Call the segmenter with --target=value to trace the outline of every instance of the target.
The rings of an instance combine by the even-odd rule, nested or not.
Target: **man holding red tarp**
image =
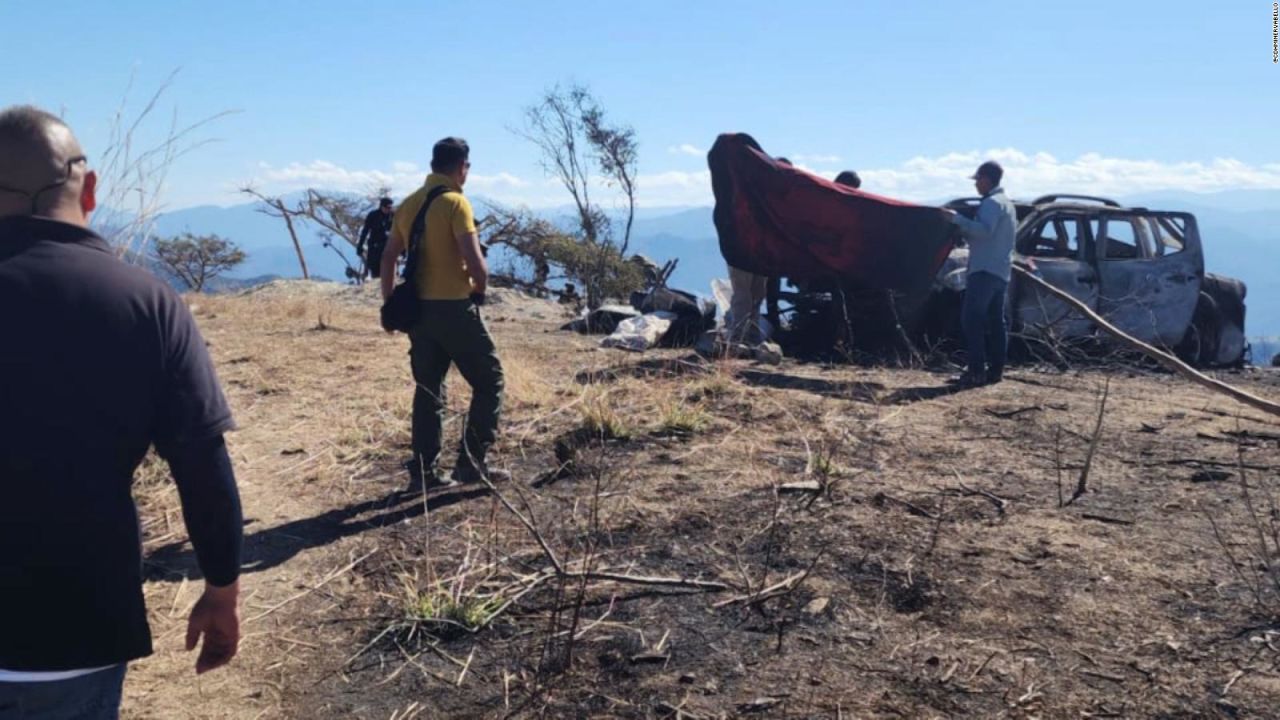
[[[1007,351],[1007,321],[1005,315],[1006,294],[1011,275],[1011,260],[1014,248],[1017,224],[1016,209],[1000,185],[1004,169],[994,161],[983,162],[972,178],[982,199],[974,219],[966,218],[949,209],[943,209],[943,218],[958,226],[970,245],[965,296],[962,311],[962,324],[967,353],[968,369],[956,380],[959,385],[970,387],[1001,382]]]

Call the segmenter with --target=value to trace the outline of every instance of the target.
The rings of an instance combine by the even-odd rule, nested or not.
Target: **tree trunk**
[[[289,211],[280,203],[278,207],[285,221],[295,249],[299,261],[303,279],[309,279],[309,273],[304,254],[295,230]]]

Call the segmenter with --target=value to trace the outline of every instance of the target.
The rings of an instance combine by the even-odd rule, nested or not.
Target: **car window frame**
[[[1055,231],[1058,223],[1076,222],[1078,231],[1077,246],[1073,254],[1064,256],[1027,254],[1018,250],[1020,254],[1038,261],[1062,261],[1066,260],[1087,263],[1091,261],[1092,236],[1088,223],[1089,212],[1072,208],[1055,208],[1030,218],[1031,222],[1026,225],[1026,239],[1020,239],[1017,245],[1022,245],[1028,240],[1032,241],[1031,247],[1032,251],[1038,245],[1039,231],[1045,224],[1051,222],[1055,224]]]
[[[1097,254],[1098,261],[1116,262],[1149,261],[1157,260],[1162,256],[1155,253],[1154,248],[1154,239],[1148,236],[1144,238],[1134,220],[1146,216],[1144,212],[1132,210],[1110,211],[1097,213],[1096,218],[1099,224],[1098,237],[1094,238],[1096,248],[1100,246],[1101,252]],[[1111,257],[1108,252],[1110,244],[1102,245],[1098,239],[1109,239],[1108,225],[1111,221],[1119,218],[1128,223],[1133,234],[1134,247],[1137,252],[1137,257]]]

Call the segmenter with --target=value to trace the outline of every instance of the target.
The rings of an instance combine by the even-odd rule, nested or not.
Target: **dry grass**
[[[629,439],[634,433],[633,425],[624,417],[620,409],[618,400],[623,397],[623,393],[613,393],[595,388],[589,388],[583,391],[583,397],[580,407],[580,428],[589,434],[604,439]]]
[[[712,423],[712,416],[699,404],[691,404],[680,401],[668,400],[662,407],[658,423],[657,432],[662,433],[680,435],[690,435],[700,433],[708,429]]]
[[[245,576],[247,617],[290,602],[248,626],[245,653],[226,674],[216,709],[186,677],[188,658],[163,653],[132,670],[130,707],[138,714],[267,717],[618,717],[758,715],[764,717],[1039,717],[1266,716],[1280,699],[1280,633],[1259,614],[1248,581],[1261,557],[1253,517],[1267,521],[1280,455],[1277,426],[1166,376],[1115,376],[1103,429],[1096,444],[1099,377],[1016,371],[1000,386],[950,396],[930,372],[786,365],[765,370],[736,360],[689,367],[677,353],[597,353],[590,338],[547,334],[516,307],[496,307],[494,329],[508,372],[508,411],[496,456],[517,475],[502,491],[571,572],[558,578],[525,524],[491,495],[423,508],[421,498],[378,501],[401,481],[393,466],[407,443],[410,385],[403,339],[377,333],[371,309],[334,300],[333,331],[315,332],[313,311],[253,305],[253,298],[213,298],[198,313],[243,429],[233,444],[259,553],[320,531],[294,521],[314,518],[334,538],[312,541],[281,564]],[[696,593],[573,576],[587,566],[596,572],[718,581],[732,590]],[[590,429],[579,473],[555,475],[557,440]],[[1055,476],[1076,477],[1092,453],[1088,492],[1069,508],[1058,507]],[[809,477],[839,486],[839,492],[779,494],[778,485]],[[1236,478],[1238,430],[1245,430],[1251,512]],[[149,583],[151,606],[180,607],[172,584]],[[1280,379],[1237,376],[1263,395],[1280,392]],[[180,633],[180,611],[158,628],[161,649]],[[398,633],[376,637],[392,623],[418,627],[417,645]],[[1230,481],[1193,479],[1212,468],[1232,472]],[[702,427],[695,433],[658,433],[668,423]],[[1225,543],[1219,543],[1198,507],[1210,510]],[[453,412],[466,406],[462,389],[449,398]]]
[[[166,463],[157,456],[154,451],[150,451],[134,475],[132,494],[139,510],[144,547],[151,547],[180,538],[183,531],[178,493]]]
[[[560,402],[562,395],[570,386],[569,379],[547,373],[543,362],[535,355],[527,351],[515,350],[501,354],[505,380],[505,400],[514,412],[529,410],[535,412],[550,409]]]

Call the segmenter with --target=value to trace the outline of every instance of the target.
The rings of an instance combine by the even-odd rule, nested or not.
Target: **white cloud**
[[[1070,160],[1062,160],[1046,152],[1026,153],[1014,148],[998,148],[985,151],[954,152],[935,157],[914,157],[897,166],[859,170],[865,191],[916,200],[935,199],[972,193],[971,174],[982,161],[994,158],[1006,169],[1003,184],[1014,197],[1027,198],[1053,192],[1069,192],[1121,196],[1163,190],[1206,192],[1237,189],[1280,189],[1280,163],[1254,166],[1232,158],[1217,158],[1207,161],[1164,161],[1103,156],[1098,153],[1086,153]]]
[[[691,144],[686,143],[678,145],[670,146],[666,150],[670,154],[679,154],[696,157],[701,157],[705,155],[705,151]]]
[[[401,168],[388,171],[376,170],[352,170],[324,160],[315,160],[308,163],[294,162],[280,169],[264,163],[260,164],[260,174],[254,183],[273,191],[287,191],[310,187],[335,190],[362,191],[385,185],[397,191],[410,181],[410,174],[416,184],[422,183],[422,173]]]
[[[915,201],[933,201],[974,194],[970,174],[985,159],[996,159],[1005,167],[1005,186],[1015,198],[1030,198],[1055,191],[1120,196],[1164,190],[1203,192],[1237,189],[1280,189],[1280,163],[1252,164],[1231,158],[1191,161],[1165,161],[1102,156],[1098,153],[1087,153],[1068,160],[1046,152],[1026,152],[1013,147],[910,157],[892,166],[856,168],[868,192]],[[389,169],[349,169],[321,159],[279,167],[260,163],[254,184],[267,192],[285,192],[310,187],[361,192],[387,185],[399,197],[420,186],[426,173],[411,163],[393,163]],[[467,190],[503,204],[542,207],[565,205],[570,199],[556,180],[540,174],[524,177],[504,170],[492,175],[471,174]],[[637,179],[638,203],[645,207],[713,204],[709,170],[692,171],[671,170],[642,173]],[[800,167],[831,180],[836,171],[815,161],[832,157],[803,156],[808,162]],[[611,205],[618,196],[597,177],[595,200]],[[702,153],[693,146],[674,146],[679,154]]]
[[[379,187],[390,187],[393,193],[404,195],[421,186],[427,174],[412,162],[394,162],[389,170],[367,169],[349,169],[325,160],[315,160],[308,163],[294,163],[278,168],[259,162],[259,175],[252,181],[255,186],[270,192],[287,192],[311,187],[350,192],[367,192]],[[483,194],[497,194],[529,187],[530,182],[508,172],[500,172],[494,175],[470,174],[467,187]]]

